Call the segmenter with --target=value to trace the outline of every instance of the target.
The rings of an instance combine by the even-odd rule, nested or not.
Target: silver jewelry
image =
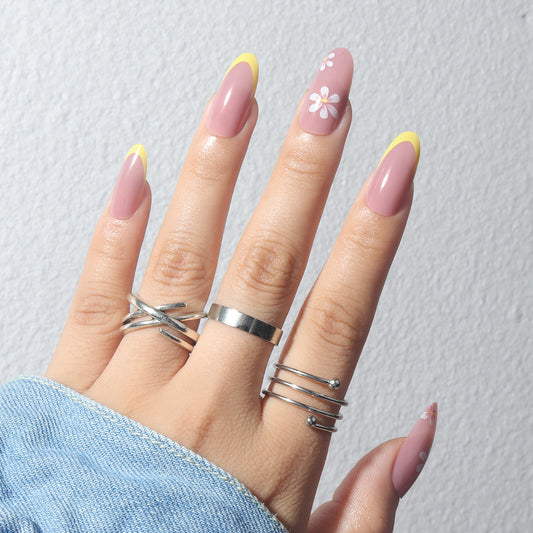
[[[218,321],[227,325],[234,327],[263,339],[275,345],[279,343],[283,332],[281,329],[253,317],[245,314],[233,309],[214,303],[210,307],[206,318]]]
[[[263,394],[279,399],[306,411],[311,413],[306,420],[307,426],[331,433],[337,431],[336,425],[325,425],[318,422],[316,415],[337,420],[343,419],[341,414],[314,407],[270,390],[264,389]],[[343,399],[338,399],[327,395],[295,384],[275,376],[269,378],[271,383],[278,384],[338,406],[343,406],[348,405],[347,401]],[[284,371],[295,374],[307,379],[327,386],[332,390],[337,389],[341,384],[339,378],[325,379],[303,371],[278,363],[274,365],[277,370]]]
[[[124,334],[137,329],[160,325],[159,333],[165,337],[179,344],[190,352],[193,348],[199,338],[199,334],[194,330],[182,323],[191,320],[196,320],[207,317],[204,311],[194,313],[175,315],[171,312],[187,307],[186,303],[182,302],[157,306],[152,306],[143,301],[137,296],[131,293],[127,297],[130,304],[138,310],[129,313],[123,317],[122,325],[120,329]],[[169,331],[169,327],[173,332]]]

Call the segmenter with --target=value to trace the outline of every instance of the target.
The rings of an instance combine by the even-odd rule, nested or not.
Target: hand
[[[398,495],[390,475],[402,438],[382,445],[357,464],[331,501],[308,518],[328,448],[331,434],[306,425],[307,412],[274,397],[261,397],[261,383],[273,345],[263,339],[214,320],[208,320],[192,353],[161,335],[152,327],[122,335],[119,329],[129,306],[126,297],[130,291],[150,208],[150,189],[146,182],[146,154],[139,144],[128,154],[112,196],[99,221],[64,330],[46,376],[64,384],[192,449],[234,475],[274,512],[290,531],[332,531],[382,532],[392,530]],[[323,63],[309,90],[303,96],[266,190],[239,243],[218,292],[216,302],[281,328],[304,270],[329,189],[340,160],[352,115],[348,97],[354,67],[348,50],[337,49]],[[380,292],[403,231],[413,196],[412,182],[418,159],[418,138],[408,132],[397,139],[358,195],[325,265],[305,303],[280,358],[284,364],[318,376],[339,378],[342,386],[330,395],[344,397],[371,324]],[[257,77],[256,59],[247,53],[235,62],[214,97],[208,104],[189,151],[173,197],[154,246],[138,295],[152,306],[185,301],[191,310],[204,309],[210,292],[232,191],[258,116],[254,94]],[[272,391],[324,408],[324,402],[274,383]],[[291,376],[292,383],[319,390],[307,380]]]

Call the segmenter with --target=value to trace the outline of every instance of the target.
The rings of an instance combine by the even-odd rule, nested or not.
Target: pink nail
[[[399,213],[406,200],[417,168],[419,149],[419,140],[415,133],[405,132],[396,138],[389,148],[375,172],[366,194],[366,202],[369,208],[380,215],[389,216]]]
[[[399,497],[403,497],[414,483],[424,466],[431,449],[436,429],[437,413],[437,403],[434,403],[426,409],[417,422],[400,448],[396,457],[392,472],[392,483]]]
[[[344,48],[336,48],[323,59],[319,69],[306,95],[304,105],[300,115],[299,124],[306,132],[318,135],[327,135],[333,132],[342,118],[347,102],[353,74],[353,59],[349,51]]]
[[[221,137],[233,137],[239,133],[244,125],[249,115],[257,83],[258,73],[257,61],[253,54],[245,53],[238,57],[227,72],[216,94],[207,119],[207,128],[211,134]]]
[[[112,197],[110,205],[110,212],[113,217],[119,219],[128,219],[136,212],[139,207],[144,196],[146,169],[146,153],[143,145],[135,145],[128,153],[122,165],[119,175]]]

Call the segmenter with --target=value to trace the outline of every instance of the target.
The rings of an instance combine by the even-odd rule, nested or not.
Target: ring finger
[[[303,306],[282,359],[283,364],[329,380],[339,377],[340,389],[333,393],[326,388],[320,391],[340,399],[345,393],[367,336],[384,282],[402,235],[409,213],[413,192],[412,182],[417,167],[419,152],[419,139],[413,132],[405,132],[394,140],[358,196],[335,243],[330,256]],[[264,423],[275,425],[282,432],[280,425],[287,424],[287,428],[304,426],[308,415],[288,403],[266,398],[265,402]],[[290,390],[285,383],[274,383],[271,390],[291,399],[332,412],[337,410],[299,391]],[[282,369],[278,373],[280,379],[318,391],[321,387]],[[319,423],[331,426],[335,420],[318,415]],[[318,439],[326,436],[322,431],[312,431]],[[305,431],[307,447],[309,435]]]

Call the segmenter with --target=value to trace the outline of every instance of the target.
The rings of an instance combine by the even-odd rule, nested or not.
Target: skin
[[[329,501],[309,516],[327,451],[331,435],[308,428],[302,421],[303,411],[278,400],[260,397],[262,378],[273,346],[261,339],[218,322],[208,321],[191,356],[150,328],[123,336],[119,331],[122,317],[130,310],[125,297],[130,290],[150,210],[150,190],[147,184],[143,200],[135,214],[125,221],[112,218],[107,205],[97,225],[64,331],[45,375],[181,443],[233,474],[275,513],[291,532],[392,532],[398,499],[391,482],[392,466],[402,438],[384,443],[358,462]],[[299,107],[266,189],[240,241],[216,297],[217,302],[282,327],[306,265],[312,242],[342,151],[351,120],[350,104],[335,132],[324,137],[306,133],[298,126]],[[367,182],[357,196],[325,265],[305,303],[280,358],[283,363],[323,377],[339,377],[343,384],[336,397],[344,397],[365,341],[384,282],[407,220],[413,191],[398,214],[385,217],[371,211],[364,201]],[[193,140],[171,202],[152,251],[139,296],[152,304],[186,301],[192,310],[205,308],[210,291],[231,196],[258,114],[255,99],[247,121],[237,137],[217,139],[205,128],[210,101]]]

